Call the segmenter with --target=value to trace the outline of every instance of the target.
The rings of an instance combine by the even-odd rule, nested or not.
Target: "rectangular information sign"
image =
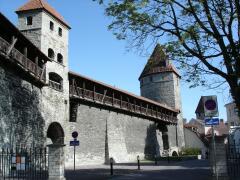
[[[205,120],[205,125],[219,125],[219,118],[208,118],[206,119]]]
[[[79,144],[79,141],[75,140],[74,141],[70,141],[70,146],[79,146],[80,142]]]

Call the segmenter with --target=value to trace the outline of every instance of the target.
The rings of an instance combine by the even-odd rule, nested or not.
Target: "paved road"
[[[187,160],[189,161],[170,162],[170,165],[166,162],[159,162],[157,166],[152,163],[145,163],[141,165],[141,170],[137,170],[137,164],[134,163],[130,164],[120,164],[114,165],[114,174],[112,177],[110,174],[109,166],[105,165],[97,166],[84,166],[78,167],[75,173],[71,170],[66,171],[66,176],[67,180],[132,180],[136,179],[141,180],[211,180],[211,176],[210,169],[208,165],[208,161],[204,160]]]

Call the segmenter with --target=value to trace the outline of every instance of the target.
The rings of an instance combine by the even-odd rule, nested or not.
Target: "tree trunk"
[[[234,81],[228,82],[230,86],[230,89],[232,97],[236,105],[237,111],[238,109],[238,115],[240,119],[240,86],[238,84],[237,79],[236,81],[232,80]]]

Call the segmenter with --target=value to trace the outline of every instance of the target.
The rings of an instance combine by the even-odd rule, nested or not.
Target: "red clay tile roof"
[[[139,96],[126,91],[120,89],[107,84],[103,83],[99,81],[94,80],[85,76],[79,74],[71,71],[69,71],[69,75],[72,76],[81,77],[79,78],[87,79],[85,80],[91,81],[97,84],[100,84],[101,85],[109,88],[122,93],[133,97],[144,101],[147,102],[151,103],[155,105],[160,106],[171,111],[173,111],[177,113],[181,112],[180,111],[179,109],[176,109],[160,103],[144,97],[143,96]]]
[[[25,11],[40,9],[42,9],[46,11],[56,18],[62,23],[69,28],[71,27],[65,22],[65,21],[61,15],[45,1],[43,0],[31,0],[16,10],[16,14],[17,13]]]
[[[162,46],[159,44],[157,44],[145,67],[140,76],[139,79],[148,75],[157,73],[166,72],[174,72],[177,76],[181,77],[180,76],[178,72],[174,66],[170,64],[167,56],[164,51]]]

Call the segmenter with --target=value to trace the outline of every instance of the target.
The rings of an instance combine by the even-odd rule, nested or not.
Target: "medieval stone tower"
[[[172,64],[170,64],[169,60],[162,47],[158,44],[155,48],[139,78],[140,82],[141,96],[143,96],[176,109],[182,110],[180,90],[180,76],[177,71]],[[182,112],[178,116],[178,126],[173,126],[169,125],[167,128],[161,127],[162,131],[163,145],[165,150],[172,147],[184,147],[185,143],[184,144],[183,123]]]
[[[53,61],[47,63],[46,67],[42,67],[45,69],[46,73],[45,73],[48,85],[42,89],[41,98],[41,103],[42,115],[46,122],[45,126],[45,130],[46,136],[52,140],[52,142],[61,141],[63,144],[64,130],[60,127],[65,127],[65,123],[67,123],[69,118],[69,96],[68,67],[68,36],[70,27],[64,20],[59,13],[58,13],[48,4],[42,0],[30,0],[16,11],[18,15],[18,26],[20,31],[27,37],[44,53]],[[56,131],[60,131],[57,134]]]

